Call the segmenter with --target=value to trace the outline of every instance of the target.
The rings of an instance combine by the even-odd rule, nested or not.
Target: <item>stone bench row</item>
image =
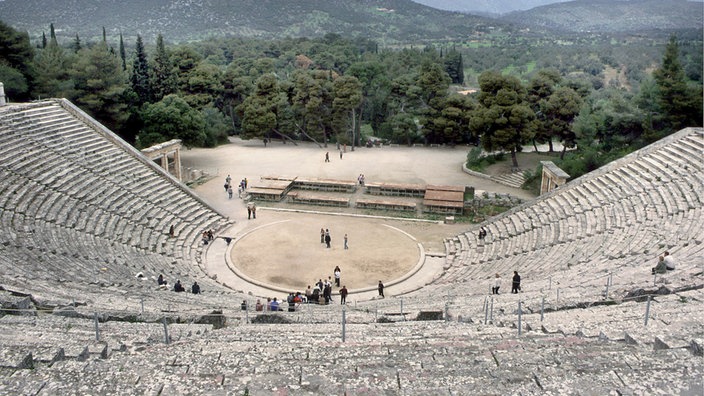
[[[158,247],[166,241],[164,234],[171,224],[176,223],[177,233],[190,224],[200,231],[211,226],[209,219],[216,215],[212,212],[204,209],[202,205],[182,194],[179,200],[170,204],[168,209],[163,206],[151,205],[142,201],[137,196],[130,199],[139,203],[136,205],[129,201],[125,201],[124,205],[131,208],[130,212],[109,213],[104,211],[104,195],[115,196],[120,194],[118,185],[109,190],[105,190],[109,183],[97,184],[93,191],[108,191],[104,194],[97,194],[87,202],[95,202],[95,204],[86,203],[85,197],[74,197],[69,194],[63,195],[59,190],[55,193],[52,187],[38,184],[33,180],[25,178],[21,175],[10,175],[14,178],[8,178],[0,197],[0,201],[7,210],[12,209],[37,217],[41,216],[51,221],[68,226],[74,224],[81,229],[98,230],[98,235],[105,233],[111,235],[121,234],[106,227],[114,222],[108,220],[117,215],[129,221],[125,215],[132,215],[133,222],[140,222],[141,226],[157,230],[162,240],[158,243],[152,243],[148,245]],[[84,190],[88,190],[94,182],[89,180]],[[89,226],[85,222],[91,220],[99,223]],[[120,205],[113,205],[106,208],[119,209]],[[146,247],[146,240],[141,240],[142,247]],[[94,217],[86,217],[91,212]],[[174,215],[163,215],[170,212]]]
[[[562,243],[576,240],[582,236],[588,236],[602,234],[614,227],[621,229],[626,225],[637,223],[654,226],[663,221],[663,217],[649,216],[643,209],[642,201],[649,199],[644,195],[635,196],[630,195],[617,204],[610,204],[608,208],[598,207],[564,219],[556,222],[541,221],[541,214],[536,211],[536,207],[528,208],[486,225],[490,235],[480,243],[476,236],[472,234],[467,234],[469,243],[461,249],[471,249],[475,246],[482,245],[482,251],[475,261],[482,262],[509,256],[534,249],[546,244]],[[670,216],[676,217],[688,214],[690,207],[681,206],[676,210],[671,210]],[[660,193],[661,196],[674,193]],[[498,243],[504,247],[494,247]],[[451,254],[449,260],[455,259]],[[537,219],[539,223],[531,223]],[[648,227],[635,227],[640,228],[648,229]],[[527,216],[523,213],[532,213]]]
[[[613,342],[557,334],[522,337],[487,337],[463,325],[427,324],[415,323],[399,343],[397,331],[405,325],[373,326],[379,332],[373,336],[363,336],[371,326],[348,326],[349,338],[355,342],[341,343],[336,336],[338,329],[323,325],[319,328],[321,336],[296,341],[296,332],[285,331],[294,325],[260,325],[213,332],[204,337],[127,356],[119,353],[107,360],[93,360],[80,366],[66,361],[35,370],[31,380],[22,372],[15,372],[11,381],[3,381],[0,391],[9,392],[26,379],[25,390],[42,388],[50,392],[69,393],[78,387],[89,387],[97,392],[147,392],[156,390],[169,393],[186,393],[196,385],[200,392],[267,393],[274,389],[290,392],[341,393],[375,392],[434,395],[439,389],[453,393],[481,393],[489,389],[502,393],[563,393],[586,387],[604,394],[616,391],[623,393],[657,389],[676,393],[687,385],[682,380],[694,373],[675,369],[684,364],[693,368],[695,376],[701,372],[692,356],[682,355],[675,360],[650,349]],[[442,335],[430,338],[421,336],[431,328],[442,328]],[[565,365],[581,373],[578,379],[572,378],[573,372],[564,372]],[[625,355],[633,358],[625,361],[613,357]],[[279,337],[263,337],[262,334],[283,334]],[[231,336],[233,330],[240,334],[240,340]],[[497,383],[496,377],[511,381]],[[332,345],[335,349],[334,355],[328,350]],[[473,365],[465,367],[469,359]]]

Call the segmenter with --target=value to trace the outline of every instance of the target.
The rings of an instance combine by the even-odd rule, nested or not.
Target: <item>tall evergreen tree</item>
[[[119,52],[122,63],[123,72],[127,70],[126,61],[126,52],[122,34],[120,31],[119,40]],[[140,41],[139,35],[138,37],[138,41]]]
[[[151,67],[151,72],[152,94],[155,101],[159,101],[164,97],[177,91],[177,81],[173,62],[165,47],[163,37],[160,33],[157,37],[156,48],[153,61],[150,63]]]
[[[78,53],[79,50],[80,52],[81,46],[81,42],[78,34],[77,32],[74,41],[72,45],[72,50],[73,48],[74,53]]]
[[[50,40],[56,41],[56,36],[54,26],[52,22],[50,25]]]
[[[359,128],[357,116],[358,111],[363,99],[362,90],[362,85],[356,77],[352,76],[343,76],[333,80],[333,110],[338,131],[344,136],[348,136],[347,140],[351,145],[354,152],[354,146],[359,145]]]
[[[136,94],[138,98],[138,102],[141,104],[150,102],[152,97],[149,75],[149,67],[141,36],[138,34],[135,47],[135,55],[133,63],[131,79],[131,85],[132,89]]]
[[[482,147],[489,152],[500,150],[510,152],[514,169],[518,167],[516,152],[521,151],[522,147],[532,139],[533,131],[532,125],[535,115],[526,100],[526,90],[516,77],[502,75],[496,72],[483,72],[479,77],[480,91],[478,98],[479,105],[472,118],[470,127],[481,139]]]
[[[71,82],[68,77],[68,71],[70,65],[63,48],[59,45],[55,39],[51,39],[45,48],[39,51],[34,60],[34,64],[37,71],[37,76],[33,93],[35,97],[43,98],[50,97],[63,97],[70,96]]]
[[[0,21],[0,79],[4,84],[5,91],[8,97],[16,101],[25,100],[29,98],[29,93],[35,77],[35,73],[32,60],[34,56],[35,49],[32,45],[27,33],[21,33],[11,27]]]
[[[653,74],[659,89],[660,107],[664,113],[664,120],[673,131],[689,126],[702,126],[702,106],[701,87],[698,94],[688,87],[684,71],[679,60],[679,50],[676,38],[674,34],[666,47],[662,64]]]
[[[111,130],[118,131],[128,117],[127,106],[124,100],[124,96],[127,86],[125,75],[121,67],[119,58],[109,51],[106,43],[100,43],[90,48],[81,50],[71,72],[71,77],[75,83],[75,93],[72,98],[75,103],[105,125]]]
[[[42,32],[42,41],[41,48],[46,48],[47,46],[47,39],[45,33],[46,32]]]

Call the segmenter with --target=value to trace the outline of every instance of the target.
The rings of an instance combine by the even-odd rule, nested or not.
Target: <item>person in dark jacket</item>
[[[518,271],[514,271],[514,274],[512,280],[512,291],[510,291],[514,294],[517,294],[520,290],[520,284],[521,278],[517,272]]]

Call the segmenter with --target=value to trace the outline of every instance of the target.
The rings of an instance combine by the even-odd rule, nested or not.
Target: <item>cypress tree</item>
[[[120,59],[121,57],[123,71],[127,71],[126,64],[126,53],[124,44],[123,40],[123,36],[121,32],[120,33],[120,38],[119,47]]]
[[[174,72],[174,66],[172,61],[164,46],[163,36],[160,33],[157,37],[156,50],[152,64],[151,73],[152,93],[154,101],[159,101],[165,96],[176,92],[176,76]]]
[[[151,91],[149,75],[149,67],[142,39],[140,35],[138,35],[136,45],[132,72],[131,83],[133,91],[137,94],[140,104],[151,102]]]
[[[75,39],[72,46],[74,53],[78,53],[78,50],[79,52],[81,48],[81,44],[80,39],[78,33],[76,33]]]

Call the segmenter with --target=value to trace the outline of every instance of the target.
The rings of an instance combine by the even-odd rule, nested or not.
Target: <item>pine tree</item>
[[[54,26],[52,22],[50,25],[50,39],[54,41],[56,41],[56,36]]]
[[[139,34],[137,37],[135,52],[135,57],[133,63],[131,82],[132,90],[137,94],[140,104],[151,102],[151,91],[149,75],[149,67],[141,36]]]
[[[99,43],[90,48],[82,50],[71,70],[71,78],[74,82],[75,93],[70,97],[76,104],[110,129],[115,131],[119,130],[128,117],[127,107],[124,101],[124,94],[126,87],[126,79],[120,65],[119,58],[112,53],[105,43]]]
[[[674,34],[666,47],[661,67],[654,71],[653,75],[659,89],[659,104],[664,114],[662,115],[665,122],[674,131],[684,127],[702,125],[702,115],[701,94],[696,94],[694,90],[688,87],[685,74],[679,59],[679,48]]]
[[[47,47],[47,39],[45,33],[46,32],[42,32],[42,41],[41,48],[43,49]]]

